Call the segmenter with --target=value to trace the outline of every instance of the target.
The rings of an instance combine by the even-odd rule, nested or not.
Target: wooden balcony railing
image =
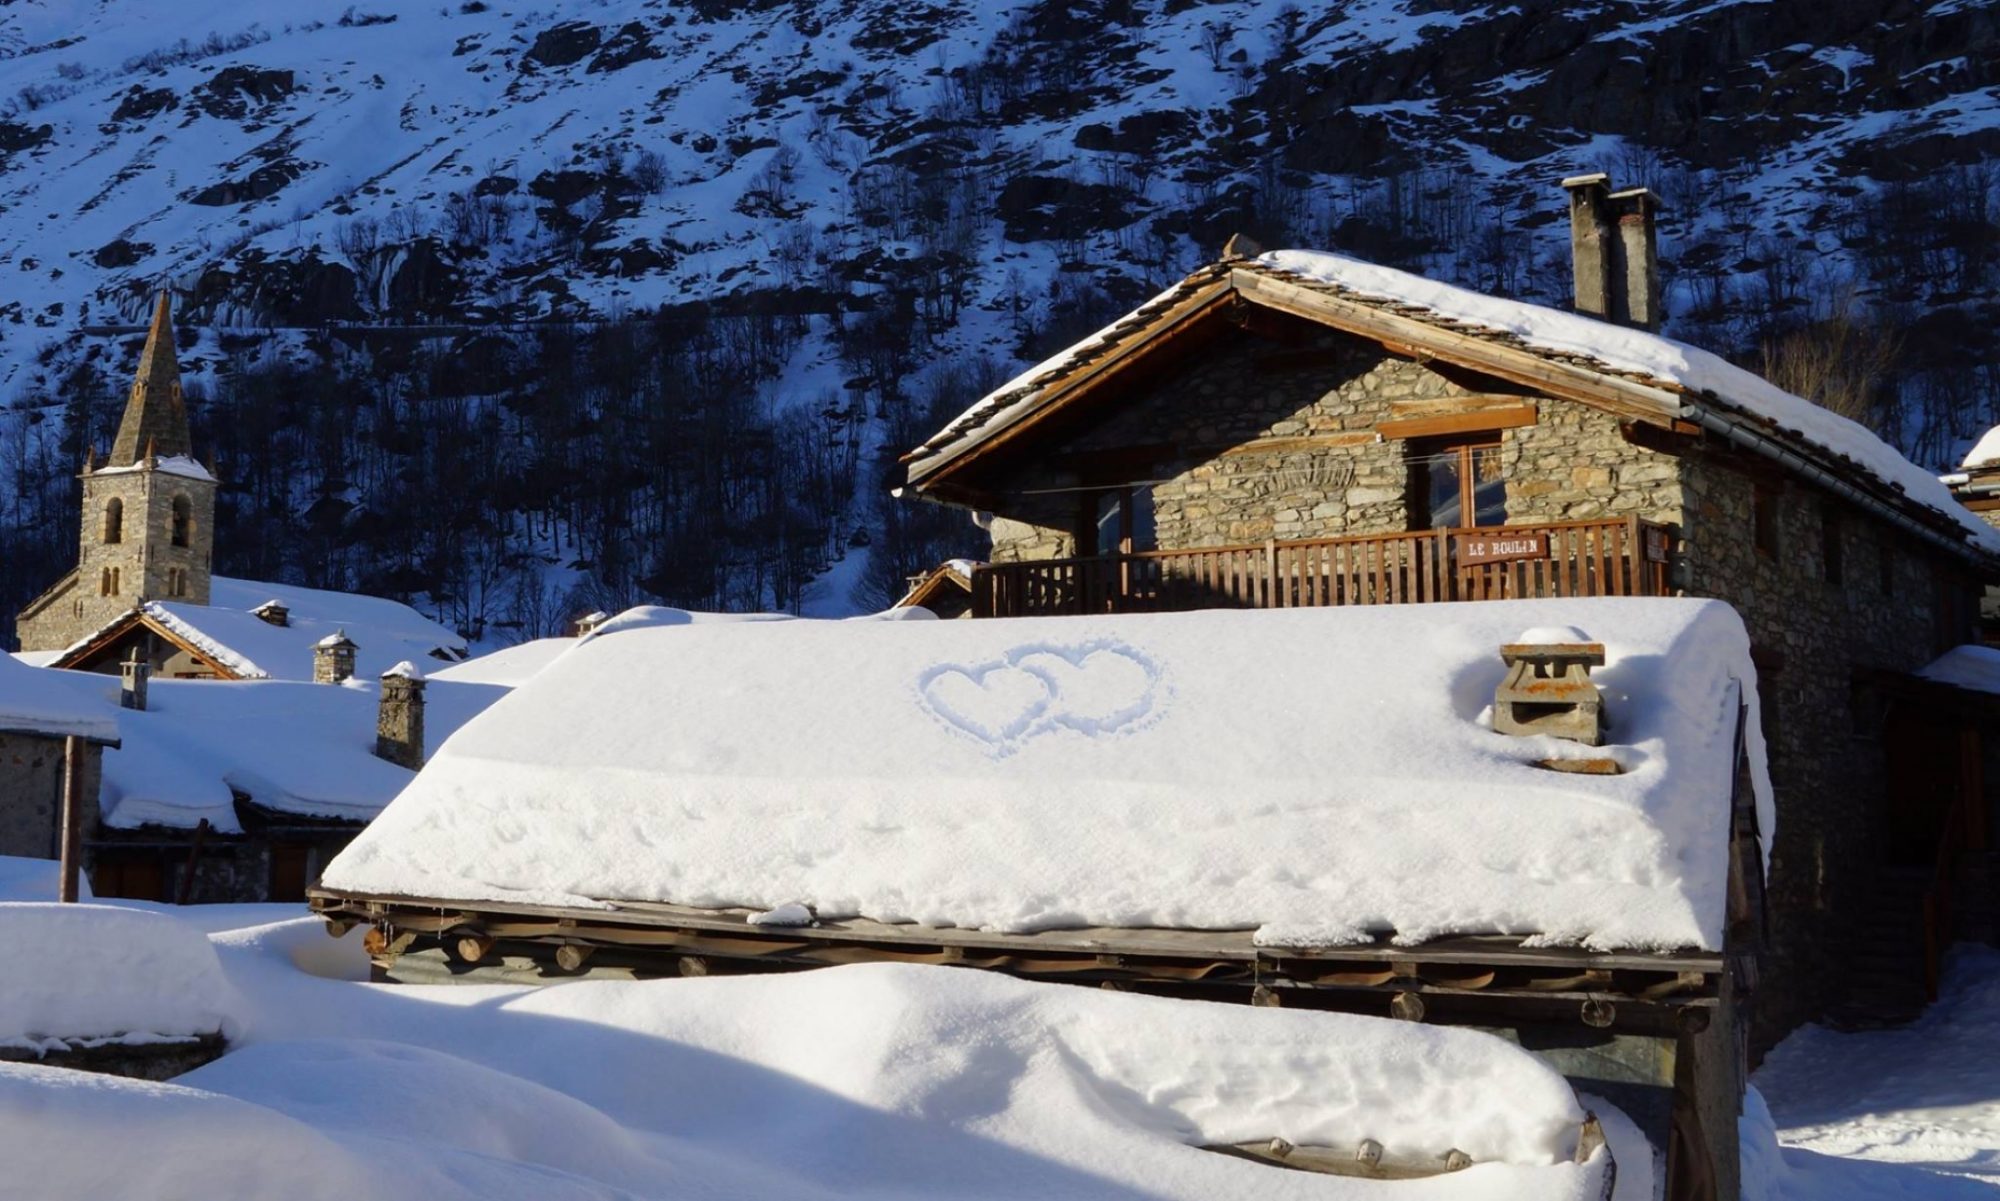
[[[977,568],[972,581],[975,617],[1190,610],[1205,608],[1276,608],[1570,596],[1642,596],[1666,594],[1670,538],[1668,527],[1634,518],[1467,529],[1449,529],[998,564]]]

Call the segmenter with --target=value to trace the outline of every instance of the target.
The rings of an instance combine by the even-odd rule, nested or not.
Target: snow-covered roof
[[[48,687],[49,672],[10,655],[0,654],[0,733],[24,733],[55,737],[76,736],[100,742],[115,742],[119,736],[113,708],[69,689]]]
[[[215,576],[208,606],[179,601],[148,601],[142,607],[145,614],[243,679],[311,680],[314,648],[342,633],[356,645],[356,674],[375,677],[401,661],[433,661],[440,652],[454,661],[465,656],[466,642],[460,635],[402,603],[383,598]],[[288,625],[273,625],[256,614],[274,600],[288,610]],[[98,639],[98,630],[68,649],[76,650]]]
[[[1976,691],[2000,694],[2000,648],[1974,644],[1967,644],[1950,649],[1918,673],[1921,678]]]
[[[379,696],[374,680],[338,686],[292,681],[205,681],[153,679],[144,712],[120,708],[118,677],[96,673],[27,667],[0,655],[0,679],[15,671],[28,674],[22,686],[49,705],[59,705],[93,723],[92,728],[120,744],[104,754],[99,808],[106,826],[127,829],[149,826],[191,829],[205,819],[220,834],[240,833],[233,793],[240,792],[264,810],[310,817],[369,820],[414,778],[412,772],[374,756]],[[505,688],[463,682],[426,687],[426,748],[434,751],[476,714],[505,694]]]
[[[810,622],[633,629],[584,641],[462,730],[324,875],[327,886],[367,894],[578,905],[628,899],[762,910],[802,901],[823,915],[1019,931],[1091,926],[1253,929],[1269,945],[1333,945],[1388,931],[1409,942],[1460,932],[1529,935],[1599,948],[1719,948],[1724,914],[1737,694],[1754,680],[1741,620],[1717,601],[1624,599],[941,622]],[[1579,626],[1604,644],[1617,777],[1547,772],[1535,760],[1580,753],[1574,744],[1497,735],[1483,715],[1505,670],[1497,649],[1532,626]],[[1755,720],[1749,724],[1765,832],[1774,828]]]
[[[237,1000],[211,943],[197,928],[165,914],[103,904],[0,903],[0,954],[9,964],[35,964],[35,970],[10,973],[8,986],[0,991],[0,1047],[45,1051],[117,1043],[146,1043],[234,1032]]]
[[[153,465],[161,473],[199,480],[214,482],[215,477],[200,463],[192,457],[180,455],[158,457]],[[150,469],[144,461],[124,466],[106,466],[95,469],[91,475],[115,475],[133,473]]]
[[[579,643],[572,637],[549,637],[530,641],[475,656],[463,662],[439,668],[428,673],[429,679],[514,687],[535,675]]]
[[[1865,475],[1914,504],[1951,519],[1972,544],[1990,554],[2000,554],[2000,533],[1955,502],[1945,486],[1865,427],[1788,392],[1710,352],[1659,335],[1531,303],[1502,299],[1337,254],[1303,250],[1269,251],[1254,261],[1208,265],[1128,315],[990,392],[908,456],[914,467],[982,438],[1017,419],[1016,409],[1037,399],[1042,388],[1111,353],[1138,331],[1196,292],[1223,283],[1233,270],[1304,284],[1460,334],[1506,342],[1555,361],[1586,366],[1630,384],[1657,391],[1663,415],[1676,416],[1689,398],[1721,404],[1739,419],[1782,436]]]
[[[2000,426],[1996,426],[1983,434],[1968,452],[1960,463],[1960,471],[1969,472],[2000,466]]]

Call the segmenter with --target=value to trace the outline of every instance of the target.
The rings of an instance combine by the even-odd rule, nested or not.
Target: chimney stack
[[[402,661],[383,674],[380,683],[376,756],[414,771],[422,768],[425,755],[424,717],[426,680],[421,671],[410,661]]]
[[[1613,191],[1609,174],[1601,172],[1564,179],[1562,185],[1569,195],[1576,311],[1621,325],[1656,332],[1661,322],[1656,225],[1660,204],[1646,187]]]
[[[276,599],[270,599],[250,611],[267,624],[279,627],[289,627],[289,608]]]
[[[120,666],[121,682],[120,701],[121,707],[137,711],[145,711],[148,706],[149,679],[152,669],[150,663],[144,660],[139,649],[136,645],[131,650],[127,658]]]
[[[313,678],[315,683],[340,684],[353,676],[356,645],[345,635],[344,630],[338,630],[334,634],[320,640],[314,647],[314,667]]]

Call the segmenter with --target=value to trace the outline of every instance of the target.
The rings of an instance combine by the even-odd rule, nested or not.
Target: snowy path
[[[1775,1120],[1787,1163],[1800,1177],[1782,1196],[1938,1198],[2000,1196],[2000,950],[1962,945],[1953,955],[1942,998],[1916,1024],[1900,1029],[1843,1034],[1817,1025],[1797,1031],[1774,1051],[1754,1079]]]

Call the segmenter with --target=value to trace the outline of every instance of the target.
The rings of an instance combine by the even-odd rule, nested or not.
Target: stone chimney
[[[581,638],[594,633],[597,629],[610,620],[611,615],[600,610],[596,610],[575,618],[572,624],[575,637]]]
[[[279,627],[289,627],[289,608],[275,598],[264,602],[250,612],[268,624]]]
[[[353,676],[356,643],[349,640],[342,629],[320,641],[314,645],[314,665],[313,678],[315,683],[340,684]]]
[[[121,707],[137,711],[145,711],[148,706],[149,681],[152,667],[142,656],[139,648],[135,646],[120,666],[121,682],[120,701]]]
[[[1614,323],[1657,332],[1661,319],[1656,225],[1660,202],[1644,187],[1613,191],[1609,175],[1601,172],[1564,179],[1562,185],[1569,195],[1575,310]]]
[[[1592,746],[1602,745],[1605,717],[1601,693],[1590,677],[1590,669],[1605,664],[1605,648],[1574,629],[1529,631],[1514,643],[1502,645],[1499,652],[1509,671],[1494,694],[1493,727],[1500,733],[1518,736],[1546,735]]]
[[[422,768],[425,755],[424,713],[426,678],[412,662],[401,661],[381,676],[376,756],[414,771]]]

